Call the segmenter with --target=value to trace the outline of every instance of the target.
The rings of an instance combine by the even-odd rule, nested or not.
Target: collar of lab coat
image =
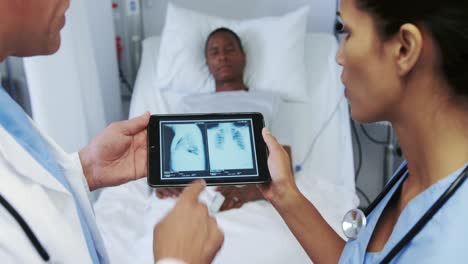
[[[16,171],[21,176],[52,190],[69,195],[71,195],[67,189],[26,151],[22,146],[18,144],[16,140],[0,125],[0,139],[2,142],[0,145],[0,152],[6,162],[10,164],[12,169]],[[38,133],[42,135],[33,124],[33,126]]]
[[[19,175],[19,177],[23,177],[42,186],[47,189],[55,191],[72,198],[72,194],[52,175],[25,150],[22,146],[18,144],[16,140],[0,125],[0,158],[3,157],[7,165]],[[109,261],[105,247],[94,219],[94,213],[92,207],[88,198],[89,190],[84,178],[77,177],[72,179],[67,177],[71,187],[75,186],[75,188],[80,185],[84,187],[83,191],[79,191],[78,201],[85,213],[85,218],[89,225],[98,253],[102,258],[102,264],[109,263]],[[77,175],[82,173],[81,164],[74,159],[70,161],[70,155],[64,151],[52,139],[40,132],[40,131],[30,119],[34,128],[43,138],[50,149],[52,157],[60,164],[64,164],[74,168],[67,168],[75,171]]]

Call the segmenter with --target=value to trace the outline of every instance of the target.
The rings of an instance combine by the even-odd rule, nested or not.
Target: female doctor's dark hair
[[[376,20],[377,24],[377,28],[382,38],[386,39],[396,34],[402,25],[406,23],[411,23],[422,26],[431,33],[434,40],[437,44],[439,48],[441,65],[441,70],[446,80],[452,88],[452,94],[456,97],[463,96],[462,102],[466,102],[468,98],[468,1],[464,0],[356,0],[357,6],[361,10],[369,12]]]

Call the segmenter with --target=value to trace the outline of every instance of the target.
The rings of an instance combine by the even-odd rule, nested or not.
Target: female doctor
[[[89,191],[102,187],[113,186],[143,177],[146,173],[146,128],[149,118],[148,113],[132,120],[114,123],[107,128],[79,153],[69,155],[65,153],[53,142],[39,131],[18,105],[17,105],[0,86],[0,263],[41,263],[48,261],[55,263],[108,263],[106,252],[95,223],[92,206],[88,198]],[[60,29],[64,26],[65,18],[64,14],[69,5],[69,0],[0,0],[0,62],[10,55],[19,56],[46,55],[56,52],[60,45]],[[198,202],[198,194],[203,190],[203,183],[198,182],[184,191],[176,207],[154,232],[154,251],[156,259],[164,263],[168,257],[177,258],[192,263],[205,263],[211,260],[223,242],[223,237],[212,218],[208,215],[206,207]]]
[[[367,0],[341,0],[340,11],[344,26],[343,40],[336,57],[338,63],[343,66],[342,80],[346,87],[345,94],[351,105],[353,119],[361,122],[390,121],[396,133],[407,161],[407,169],[401,168],[395,177],[395,184],[384,192],[367,218],[367,224],[356,237],[345,242],[324,220],[316,209],[299,191],[290,172],[287,155],[272,135],[265,129],[264,138],[270,151],[269,164],[272,180],[270,186],[260,186],[265,197],[270,200],[301,244],[314,263],[455,263],[466,262],[468,258],[466,239],[468,235],[468,182],[462,183],[466,176],[468,155],[468,2],[459,0],[395,0],[389,1]],[[443,193],[451,194],[444,196],[443,202],[436,202]]]

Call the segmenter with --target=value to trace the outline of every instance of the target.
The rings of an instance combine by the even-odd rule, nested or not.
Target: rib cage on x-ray
[[[225,123],[219,123],[217,126],[211,127],[207,130],[208,138],[209,160],[211,170],[245,169],[249,169],[254,168],[252,157],[252,148],[250,140],[250,127],[246,125],[240,126],[232,122],[227,122]]]
[[[237,129],[233,128],[232,127],[230,133],[231,131],[232,140],[234,140],[234,141],[241,150],[245,150],[244,139],[242,135]],[[222,127],[222,129],[219,129],[216,134],[216,148],[218,149],[222,149],[224,148],[225,138],[225,131]]]

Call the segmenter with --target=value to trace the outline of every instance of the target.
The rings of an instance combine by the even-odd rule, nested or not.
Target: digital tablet
[[[213,114],[161,115],[152,115],[148,127],[148,184],[153,187],[161,187],[184,186],[197,179],[204,179],[208,185],[215,185],[261,183],[268,182],[270,177],[267,165],[267,148],[261,132],[265,122],[261,113],[219,113]]]

